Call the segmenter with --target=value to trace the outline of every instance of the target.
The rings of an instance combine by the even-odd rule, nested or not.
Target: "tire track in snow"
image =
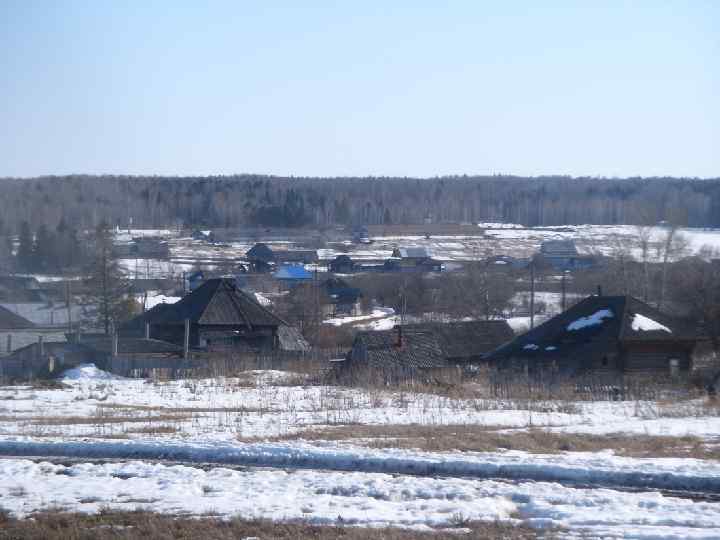
[[[0,456],[25,457],[34,456],[71,458],[158,461],[172,461],[194,464],[202,463],[240,466],[414,475],[552,482],[568,485],[584,485],[617,488],[647,489],[720,495],[720,464],[710,461],[665,458],[657,459],[626,458],[605,454],[586,454],[536,455],[519,452],[476,454],[437,454],[398,450],[326,447],[301,443],[255,443],[251,444],[162,442],[158,441],[96,442],[0,441]]]

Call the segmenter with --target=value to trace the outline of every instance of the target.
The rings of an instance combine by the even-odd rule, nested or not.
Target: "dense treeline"
[[[651,223],[666,220],[682,225],[701,227],[720,226],[720,179],[638,178],[617,179],[564,177],[560,176],[529,178],[511,176],[418,178],[293,178],[246,175],[214,177],[74,176],[0,180],[0,213],[6,226],[18,234],[22,222],[31,223],[35,229],[44,224],[53,231],[64,219],[67,227],[90,231],[102,221],[125,225],[131,220],[135,227],[157,227],[175,223],[221,227],[256,225],[297,227],[363,224],[422,223],[427,217],[436,222],[506,221],[532,226],[588,223],[601,224],[628,224]]]

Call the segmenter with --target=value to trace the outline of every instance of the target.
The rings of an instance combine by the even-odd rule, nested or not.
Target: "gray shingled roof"
[[[35,327],[35,324],[25,318],[20,316],[1,306],[0,307],[0,329],[23,329]]]
[[[284,324],[278,327],[278,337],[280,350],[289,351],[309,351],[311,348],[309,343],[305,339],[297,328]]]
[[[362,363],[374,368],[401,368],[421,369],[446,367],[447,363],[442,352],[439,341],[436,336],[428,332],[408,330],[403,329],[402,345],[399,345],[398,330],[360,332],[356,337],[350,355],[351,361]]]

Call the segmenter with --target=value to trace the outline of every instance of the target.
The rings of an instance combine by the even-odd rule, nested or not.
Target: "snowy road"
[[[720,465],[713,461],[684,458],[632,458],[616,456],[608,452],[569,452],[561,454],[533,454],[517,451],[478,453],[434,453],[396,449],[374,449],[328,443],[324,445],[299,442],[287,443],[256,443],[153,441],[119,441],[47,442],[2,440],[0,444],[0,456],[12,457],[35,456],[127,460],[132,459],[152,461],[167,460],[189,463],[205,463],[290,469],[311,469],[327,471],[397,474],[467,478],[525,480],[560,483],[570,485],[598,485],[611,487],[682,491],[720,495]]]
[[[0,464],[0,497],[3,507],[19,516],[26,516],[37,510],[53,508],[93,513],[102,509],[133,510],[137,508],[169,514],[231,516],[280,520],[302,519],[317,524],[345,524],[374,527],[391,526],[422,530],[456,527],[465,520],[499,520],[511,523],[524,523],[539,529],[558,528],[561,536],[572,538],[707,539],[720,537],[720,504],[665,496],[656,492],[625,492],[616,490],[573,488],[550,482],[510,482],[487,479],[437,478],[379,473],[304,470],[205,468],[134,461],[107,463],[58,464],[47,461],[35,462],[24,459],[1,459]]]

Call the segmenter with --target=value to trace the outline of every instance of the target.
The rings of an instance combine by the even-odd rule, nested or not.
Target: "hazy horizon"
[[[280,2],[272,5],[217,1],[202,5],[185,2],[126,3],[9,1],[0,4],[0,55],[4,66],[0,88],[0,178],[80,174],[199,176],[246,174],[310,177],[509,175],[526,176],[717,178],[720,174],[720,4],[713,1],[610,3],[596,5],[567,2],[482,4],[455,1],[443,6],[418,2],[342,4]]]

